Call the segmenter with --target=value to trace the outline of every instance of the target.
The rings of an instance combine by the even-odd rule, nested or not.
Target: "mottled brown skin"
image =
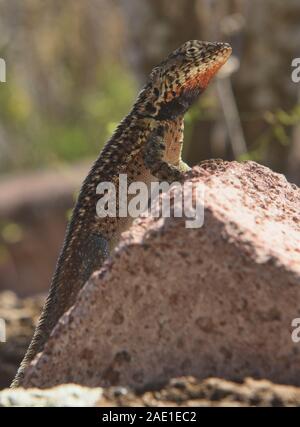
[[[152,181],[163,180],[170,182],[181,180],[184,172],[190,168],[180,159],[183,141],[183,121],[185,113],[206,87],[210,80],[229,57],[231,50],[229,44],[204,42],[195,40],[186,43],[172,53],[159,65],[152,70],[148,81],[140,93],[131,111],[120,124],[117,129],[100,154],[84,182],[69,225],[62,251],[60,255],[47,299],[38,325],[31,343],[12,386],[22,385],[24,370],[37,353],[41,351],[53,328],[64,312],[73,304],[78,293],[90,276],[92,272],[100,268],[103,262],[118,241],[121,233],[131,224],[131,218],[99,218],[96,214],[96,204],[99,198],[96,193],[96,187],[100,182],[109,181],[118,184],[119,173],[127,173],[129,182],[142,181],[149,185]]]

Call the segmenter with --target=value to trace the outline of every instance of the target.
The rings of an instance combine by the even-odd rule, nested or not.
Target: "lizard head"
[[[146,85],[139,95],[139,113],[146,116],[159,120],[171,120],[185,113],[192,104],[205,89],[212,78],[227,60],[233,50],[228,43],[212,42],[204,42],[196,40],[192,40],[187,42],[170,54],[166,59],[153,69]]]

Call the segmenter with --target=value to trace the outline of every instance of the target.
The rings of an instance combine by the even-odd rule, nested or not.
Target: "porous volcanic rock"
[[[291,320],[300,316],[300,190],[281,175],[253,162],[238,163],[214,160],[202,163],[187,175],[186,181],[205,184],[205,215],[203,228],[186,228],[186,218],[140,218],[123,237],[122,241],[109,260],[99,272],[94,273],[80,293],[75,304],[60,320],[54,329],[43,351],[27,369],[23,386],[45,388],[64,383],[73,382],[88,386],[128,386],[138,390],[157,386],[175,376],[192,375],[201,379],[212,376],[241,381],[248,376],[267,379],[280,383],[300,385],[300,345],[291,340]]]
[[[21,298],[11,291],[0,292],[0,318],[5,326],[5,341],[0,343],[0,389],[9,386],[12,381],[29,345],[38,319],[44,302],[44,297],[41,295],[36,295],[30,298]]]
[[[255,380],[247,377],[243,383],[236,383],[216,378],[210,378],[200,381],[193,377],[172,378],[169,383],[155,390],[147,390],[142,393],[137,393],[125,387],[90,388],[72,384],[61,385],[53,388],[44,390],[38,389],[7,389],[0,392],[0,407],[30,406],[67,406],[71,407],[82,406],[115,407],[135,407],[139,406],[154,407],[173,407],[188,406],[193,407],[206,406],[269,406],[273,407],[284,406],[300,406],[300,388],[274,384],[265,380]]]

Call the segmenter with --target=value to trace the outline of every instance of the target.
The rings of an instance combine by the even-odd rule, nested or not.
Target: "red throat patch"
[[[206,69],[201,71],[195,76],[186,82],[185,88],[190,90],[199,87],[203,90],[207,87],[210,81],[226,61],[226,60],[222,61],[217,61],[211,65],[207,66],[207,68]]]

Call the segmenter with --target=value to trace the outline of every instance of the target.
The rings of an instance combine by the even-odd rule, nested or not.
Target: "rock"
[[[14,407],[18,406],[25,407],[63,407],[94,406],[100,399],[102,395],[102,388],[90,388],[82,387],[72,384],[67,385],[62,385],[51,389],[45,390],[34,389],[26,390],[20,388],[18,389],[7,389],[0,392],[0,407]]]
[[[43,296],[36,296],[29,298],[21,299],[11,291],[0,292],[0,319],[4,319],[6,332],[6,342],[0,342],[0,389],[9,386],[14,377],[32,337],[35,327],[41,311],[44,300]]]
[[[120,393],[117,386],[103,390],[103,397],[98,403],[99,406],[201,406],[299,406],[300,402],[300,388],[289,386],[277,385],[265,380],[255,380],[251,378],[246,378],[242,384],[231,382],[217,378],[210,378],[200,381],[193,377],[173,378],[167,385],[160,389],[149,391],[145,391],[140,395],[125,389]]]
[[[90,388],[72,384],[58,386],[51,389],[42,390],[38,389],[8,389],[0,392],[0,406],[90,406],[109,407],[120,406],[124,407],[133,406],[159,407],[164,406],[187,406],[191,407],[204,406],[300,406],[300,388],[289,386],[277,385],[265,380],[258,381],[247,377],[242,384],[231,382],[216,378],[211,378],[201,381],[191,377],[173,378],[165,387],[154,390],[147,390],[138,394],[124,387]]]
[[[205,219],[203,228],[185,228],[185,218],[144,218],[137,221],[123,237],[122,241],[102,270],[94,274],[80,293],[74,306],[60,319],[44,349],[27,370],[23,386],[44,388],[71,382],[89,386],[128,386],[138,390],[158,386],[175,376],[192,375],[201,379],[213,376],[239,381],[248,376],[267,379],[280,383],[300,385],[300,345],[291,340],[291,320],[300,316],[300,190],[295,185],[289,184],[283,176],[253,162],[244,163],[216,161],[208,161],[193,169],[186,180],[205,184]]]

